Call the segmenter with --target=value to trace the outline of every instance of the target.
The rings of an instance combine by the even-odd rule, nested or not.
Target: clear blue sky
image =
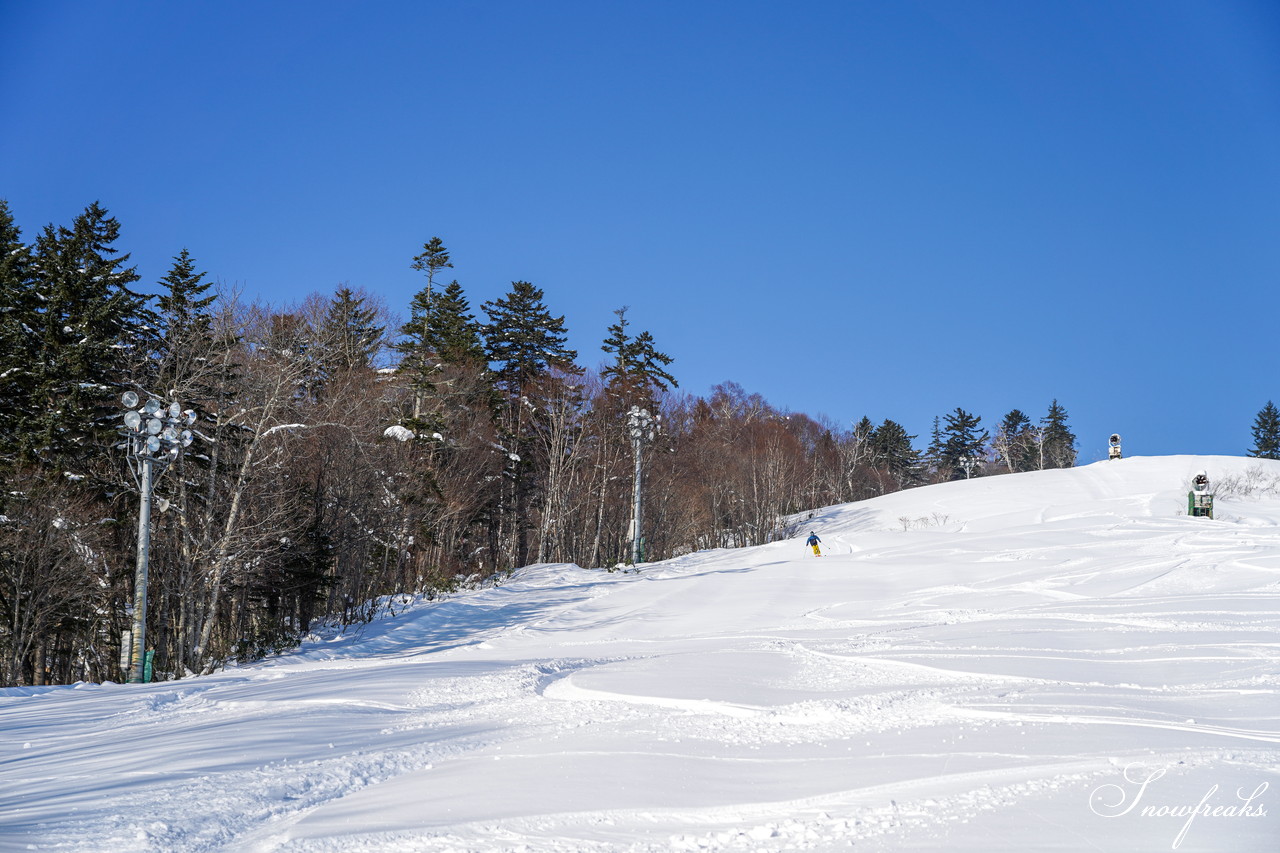
[[[1104,456],[1107,436],[1119,430],[1129,454],[1244,453],[1256,411],[1279,395],[1276,300],[1280,255],[1280,5],[1273,2],[740,2],[38,2],[0,2],[0,188],[30,240],[45,223],[65,224],[96,199],[123,222],[122,247],[152,284],[184,246],[212,276],[272,303],[288,303],[344,283],[369,289],[400,313],[425,282],[408,264],[431,235],[444,239],[473,307],[503,294],[513,279],[532,280],[566,321],[584,364],[600,362],[599,344],[619,305],[671,355],[682,389],[699,395],[730,379],[781,407],[849,422],[895,418],[926,443],[932,419],[961,405],[991,426],[1012,407],[1039,418],[1055,396],[1068,410],[1085,462]]]

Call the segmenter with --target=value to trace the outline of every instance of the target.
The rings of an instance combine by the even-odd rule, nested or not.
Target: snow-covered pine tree
[[[1247,454],[1254,458],[1280,459],[1280,411],[1269,399],[1265,406],[1257,414],[1252,429],[1254,445]]]
[[[111,443],[120,415],[118,392],[140,373],[141,366],[158,350],[157,319],[146,305],[146,299],[128,288],[140,278],[134,267],[126,267],[129,255],[118,255],[113,245],[120,235],[119,222],[95,201],[68,227],[46,226],[36,243],[31,271],[39,302],[35,328],[36,348],[30,355],[33,379],[22,452],[46,463],[74,469],[99,456],[101,445]]]
[[[38,324],[36,320],[35,291],[31,277],[31,257],[6,201],[0,198],[0,470],[11,467],[21,444],[19,433],[27,427],[26,407],[31,395],[33,373],[31,369],[31,354],[34,350],[34,327]],[[0,508],[4,499],[0,495]]]

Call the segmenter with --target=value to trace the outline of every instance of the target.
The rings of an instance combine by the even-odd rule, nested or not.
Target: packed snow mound
[[[1122,522],[1187,515],[1187,494],[1196,473],[1207,472],[1216,500],[1216,519],[1271,527],[1280,522],[1269,500],[1280,497],[1280,461],[1237,457],[1172,456],[1168,457],[1140,457],[1099,462],[1083,467],[984,477],[900,492],[863,502],[826,508],[813,513],[811,523],[833,532],[856,533],[887,529],[944,527],[950,530],[995,531],[1074,519]]]
[[[315,637],[294,654],[205,677],[150,685],[97,685],[0,691],[0,786],[11,792],[0,825],[0,848],[115,853],[426,851],[898,851],[1275,851],[1280,807],[1280,462],[1222,457],[1129,458],[1078,468],[959,481],[802,514],[787,538],[760,547],[692,553],[623,574],[559,564],[526,567],[498,586],[404,605],[398,614],[340,635]],[[1187,517],[1186,493],[1201,470],[1216,493],[1214,519]],[[820,558],[803,544],[811,529],[823,539]]]

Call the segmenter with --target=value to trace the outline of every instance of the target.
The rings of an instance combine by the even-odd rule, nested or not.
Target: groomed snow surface
[[[695,553],[624,575],[557,564],[526,567],[500,586],[413,605],[356,633],[307,643],[298,653],[205,677],[148,685],[85,684],[0,691],[0,850],[113,851],[782,851],[1280,851],[1280,462],[1218,457],[1163,457],[952,483],[816,511],[791,539],[756,548]],[[1219,495],[1215,520],[1186,517],[1187,484],[1201,468],[1235,495]],[[824,540],[820,559],[802,544],[811,528]]]

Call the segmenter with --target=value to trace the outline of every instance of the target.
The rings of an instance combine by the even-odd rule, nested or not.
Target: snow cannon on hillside
[[[1207,472],[1201,471],[1192,476],[1192,489],[1188,493],[1188,515],[1194,517],[1202,517],[1213,518],[1213,495],[1209,492],[1210,486]]]
[[[1121,436],[1118,434],[1111,434],[1109,442],[1109,460],[1117,460],[1122,458],[1121,443]]]

